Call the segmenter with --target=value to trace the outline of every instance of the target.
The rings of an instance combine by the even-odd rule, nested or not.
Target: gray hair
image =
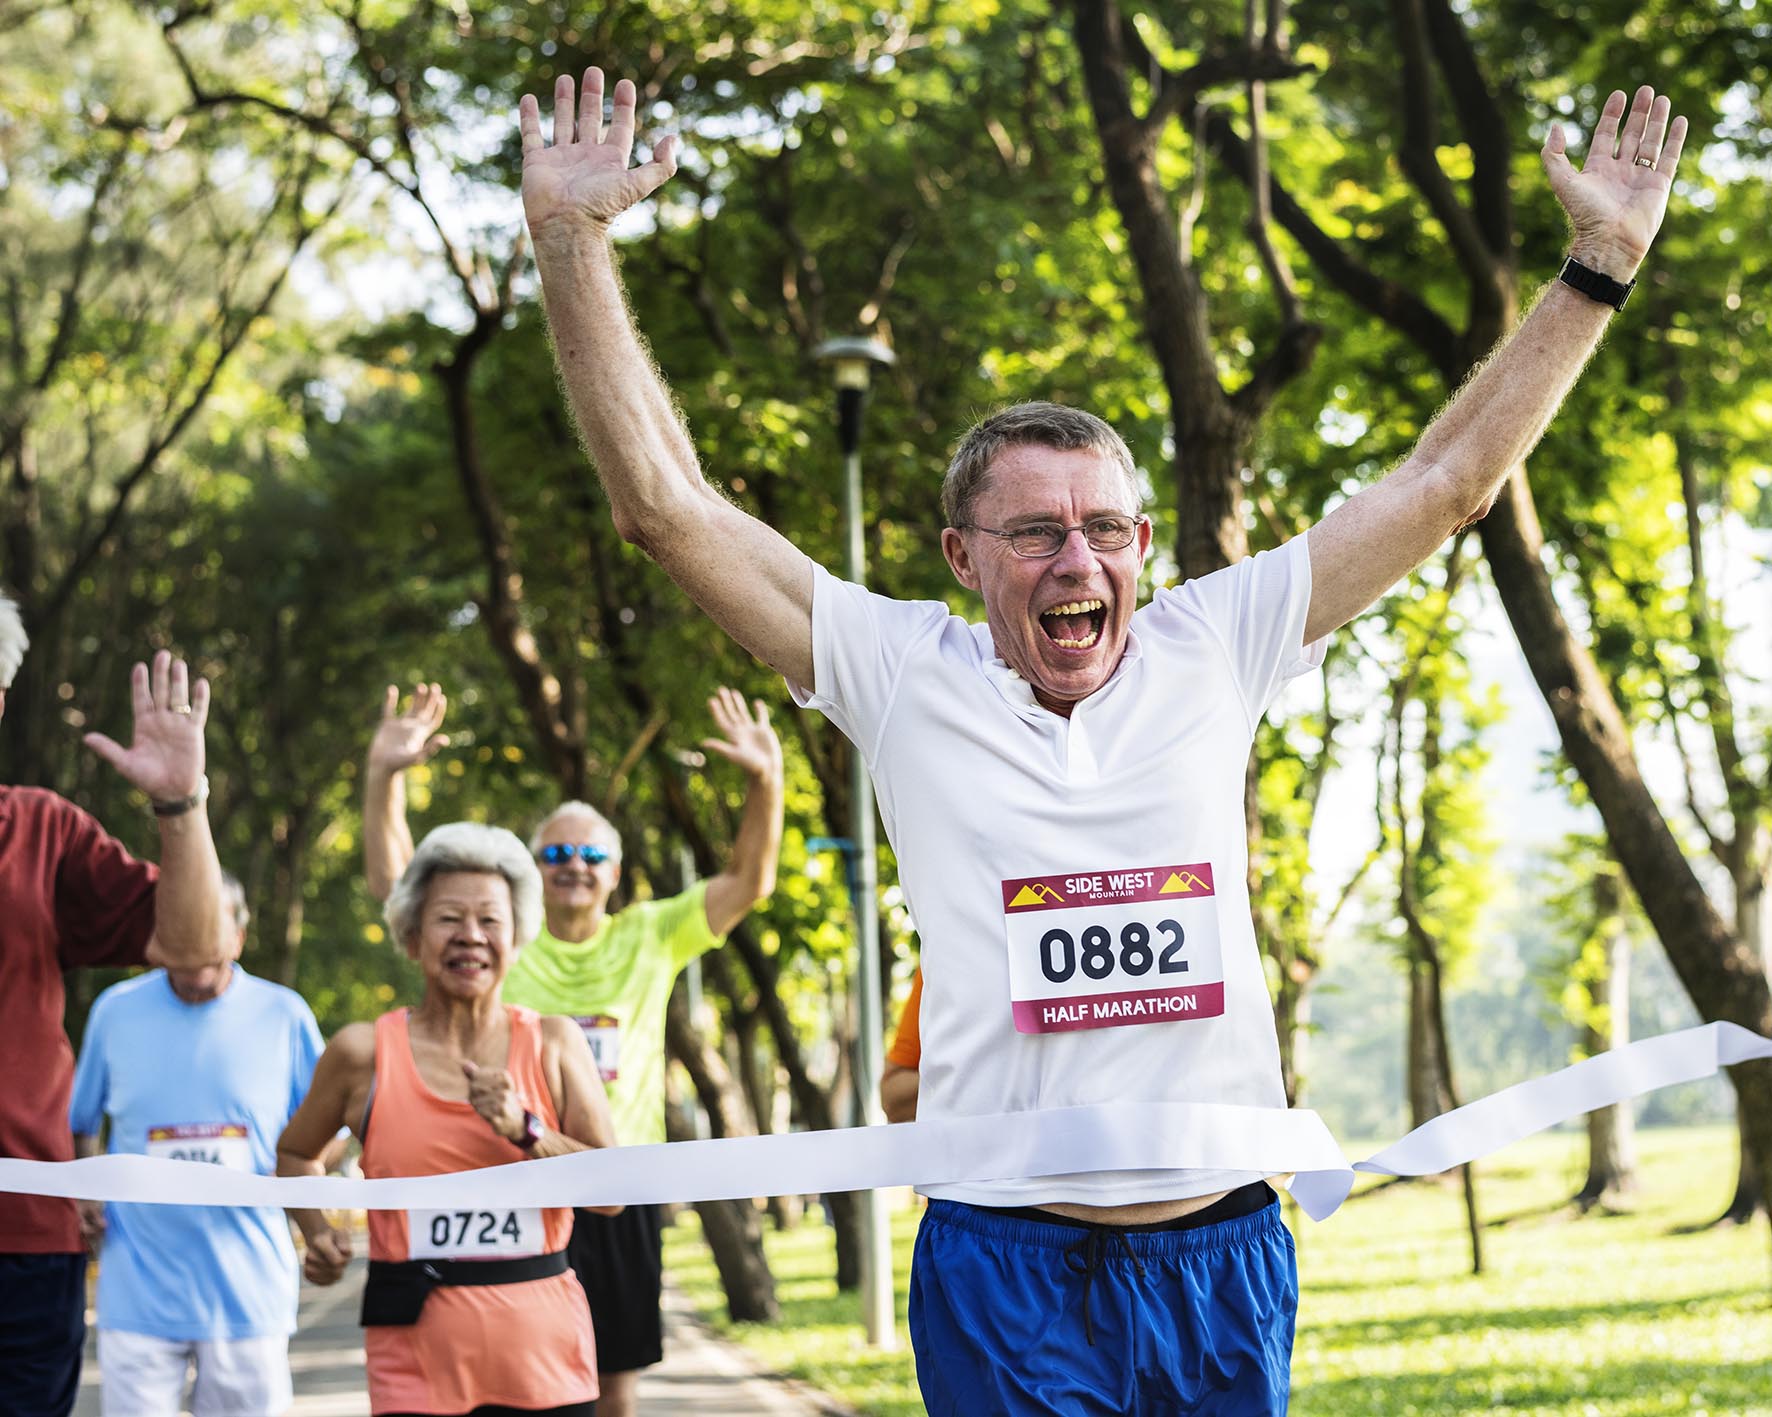
[[[232,916],[235,927],[243,933],[250,922],[251,914],[242,882],[231,872],[222,867],[220,874],[223,901]]]
[[[1001,453],[1015,446],[1038,446],[1062,451],[1093,450],[1118,466],[1124,477],[1133,511],[1143,503],[1130,450],[1118,433],[1100,417],[1053,402],[1025,402],[996,412],[977,422],[963,437],[953,455],[943,481],[941,496],[943,514],[948,526],[957,528],[969,525],[974,503],[989,483],[991,467]]]
[[[9,689],[21,664],[29,643],[17,602],[0,592],[0,692]]]
[[[417,940],[428,889],[436,876],[456,872],[501,874],[509,884],[513,914],[513,945],[518,948],[537,938],[543,921],[542,879],[531,855],[516,836],[506,829],[470,822],[456,822],[437,827],[425,836],[386,901],[385,917],[395,943],[405,949]]]
[[[602,814],[588,804],[578,801],[569,801],[559,805],[537,825],[530,839],[531,854],[539,854],[546,834],[555,823],[565,817],[585,817],[594,821],[596,834],[607,838],[612,847],[612,859],[619,863],[622,858],[622,842],[620,833]]]

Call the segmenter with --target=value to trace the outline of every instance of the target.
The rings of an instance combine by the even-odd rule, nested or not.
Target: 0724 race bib
[[[1014,1024],[1020,1033],[1038,1033],[1123,1026],[1219,1016],[1224,1012],[1224,979],[1212,866],[1200,863],[1133,867],[1002,881]]]
[[[243,1123],[225,1123],[172,1124],[148,1127],[146,1154],[152,1157],[203,1162],[245,1171],[255,1171],[248,1127]]]
[[[543,1210],[534,1207],[513,1209],[409,1210],[409,1259],[482,1259],[527,1257],[544,1253]]]

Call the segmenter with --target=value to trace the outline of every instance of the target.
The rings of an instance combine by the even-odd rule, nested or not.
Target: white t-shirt
[[[1105,685],[1063,718],[1036,705],[1029,685],[997,658],[988,627],[957,618],[938,602],[897,602],[814,570],[814,691],[792,686],[798,701],[826,713],[865,755],[922,947],[920,1118],[952,1117],[1130,1100],[1285,1106],[1271,1005],[1249,915],[1244,774],[1257,723],[1286,679],[1321,665],[1321,645],[1302,646],[1310,589],[1309,553],[1303,538],[1167,591],[1134,613],[1125,656]],[[1193,1171],[1079,1172],[1070,1176],[927,1187],[928,1195],[997,1207],[1058,1202],[1115,1205],[1202,1195],[1259,1179],[1249,1173]]]

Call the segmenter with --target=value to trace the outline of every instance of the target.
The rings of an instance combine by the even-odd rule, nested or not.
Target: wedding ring
[[[192,713],[192,708],[189,704],[171,705],[169,710],[175,714],[188,715]]]
[[[1634,164],[1641,167],[1655,168],[1655,160],[1639,155],[1633,159]]]

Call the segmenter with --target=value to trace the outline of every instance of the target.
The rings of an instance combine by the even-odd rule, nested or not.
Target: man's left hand
[[[162,650],[154,656],[151,667],[138,663],[132,667],[131,685],[134,726],[133,740],[128,750],[104,734],[86,733],[84,743],[154,802],[176,802],[198,793],[205,766],[204,731],[210,699],[209,682],[200,677],[192,684],[185,662]]]
[[[723,686],[709,701],[709,708],[722,738],[703,739],[701,746],[735,763],[751,778],[780,778],[783,770],[781,744],[770,723],[769,711],[761,699],[748,706],[739,692]]]
[[[1581,262],[1619,281],[1630,280],[1647,252],[1661,224],[1688,128],[1685,117],[1670,118],[1671,102],[1646,85],[1638,90],[1627,112],[1624,92],[1614,90],[1604,105],[1583,167],[1576,169],[1565,154],[1566,141],[1560,124],[1552,122],[1541,155],[1552,188],[1575,229],[1570,252]]]

